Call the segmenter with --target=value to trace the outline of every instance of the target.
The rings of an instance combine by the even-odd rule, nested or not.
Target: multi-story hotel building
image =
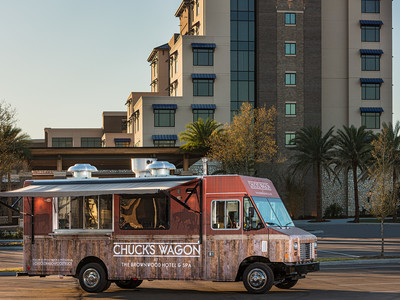
[[[291,146],[295,132],[303,126],[318,125],[325,131],[332,126],[340,128],[344,125],[365,126],[369,129],[379,130],[382,122],[391,122],[392,115],[392,1],[384,0],[183,0],[175,15],[180,19],[180,33],[173,35],[169,43],[153,49],[148,59],[151,66],[151,93],[132,93],[127,100],[128,120],[128,133],[133,134],[133,146],[179,146],[178,133],[185,129],[185,125],[199,118],[213,118],[222,123],[228,122],[243,102],[249,101],[256,106],[273,105],[278,109],[277,130],[278,145],[282,151]]]

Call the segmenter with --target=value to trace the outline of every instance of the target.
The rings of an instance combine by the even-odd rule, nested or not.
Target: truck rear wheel
[[[115,282],[116,285],[121,288],[126,289],[133,289],[139,286],[143,281],[141,280],[135,280],[131,279],[129,280],[119,280]]]
[[[280,283],[275,285],[277,287],[281,289],[289,289],[293,287],[297,284],[298,280],[285,279],[284,281]]]
[[[83,266],[79,274],[79,281],[82,288],[86,291],[90,293],[96,293],[104,291],[109,286],[109,282],[107,279],[106,271],[104,269],[100,264],[96,263],[90,263]]]
[[[246,268],[243,275],[243,281],[244,285],[248,292],[256,294],[260,294],[265,293],[270,290],[273,284],[274,280],[274,275],[270,267],[263,263],[253,263]]]

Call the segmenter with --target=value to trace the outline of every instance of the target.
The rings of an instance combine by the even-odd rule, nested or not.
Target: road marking
[[[361,256],[347,254],[343,253],[330,251],[322,250],[318,250],[318,252],[324,252],[332,254],[336,254],[346,256],[358,258]]]

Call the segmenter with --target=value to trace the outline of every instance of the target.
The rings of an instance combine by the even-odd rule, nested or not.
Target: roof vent
[[[156,161],[146,167],[146,170],[150,170],[152,176],[156,177],[169,176],[171,170],[176,170],[176,167],[172,164],[168,162],[164,161]]]
[[[135,174],[135,177],[151,177],[151,175],[150,171],[146,169],[147,166],[155,162],[158,159],[152,158],[133,158],[135,159],[131,159],[132,170]]]
[[[92,172],[96,172],[98,171],[97,168],[89,164],[75,164],[75,165],[69,168],[68,171],[73,173],[73,178],[78,179],[88,179],[92,178]]]

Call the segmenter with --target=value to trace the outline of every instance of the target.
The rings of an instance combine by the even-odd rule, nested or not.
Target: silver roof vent
[[[168,162],[164,161],[156,161],[146,167],[147,170],[150,170],[152,176],[156,177],[169,176],[171,170],[176,170],[176,167],[172,164]]]
[[[73,178],[80,179],[88,179],[92,178],[92,172],[96,172],[98,171],[97,168],[89,164],[75,164],[75,165],[69,168],[68,171],[73,173]]]
[[[146,167],[156,161],[158,159],[152,158],[135,158],[131,160],[132,171],[135,173],[135,177],[151,177],[151,175],[150,171],[146,169]]]

